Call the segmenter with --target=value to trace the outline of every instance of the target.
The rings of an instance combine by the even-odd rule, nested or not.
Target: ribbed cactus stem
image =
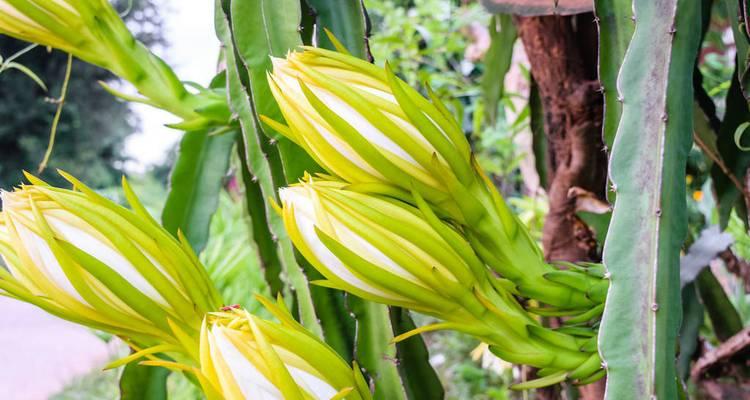
[[[693,98],[692,73],[699,46],[701,27],[701,2],[689,0],[634,0],[635,32],[630,43],[618,76],[619,97],[623,102],[621,118],[614,141],[610,163],[610,175],[617,195],[604,251],[604,263],[611,275],[609,292],[599,335],[600,350],[608,372],[607,398],[670,399],[679,398],[675,373],[675,351],[681,311],[679,276],[680,250],[685,238],[687,225],[685,170],[688,152],[692,144]],[[622,19],[623,24],[633,23]]]

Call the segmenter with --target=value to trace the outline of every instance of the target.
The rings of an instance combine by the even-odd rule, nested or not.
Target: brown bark
[[[694,364],[691,370],[691,380],[697,384],[699,398],[710,400],[731,399],[750,399],[750,357],[750,328],[746,328],[714,348],[705,352]]]
[[[602,122],[603,102],[597,75],[597,36],[593,14],[581,14],[572,16],[515,17],[516,26],[527,53],[531,67],[531,72],[538,86],[544,110],[544,123],[548,145],[548,182],[549,212],[545,221],[542,240],[546,258],[550,260],[581,261],[598,261],[599,257],[593,233],[576,215],[576,199],[570,195],[572,188],[579,188],[603,199],[605,194],[607,158],[602,138]],[[582,388],[583,399],[602,399],[604,384],[600,382]],[[540,392],[541,398],[553,398],[544,395]]]
[[[719,256],[724,262],[728,271],[738,277],[743,283],[744,288],[746,292],[750,292],[750,263],[737,257],[730,248],[718,254]]]
[[[548,191],[550,207],[543,232],[543,246],[548,260],[589,261],[596,258],[590,246],[590,231],[575,217],[575,200],[567,195],[572,187],[582,188],[603,198],[606,187],[606,155],[602,138],[602,97],[596,71],[596,32],[591,13],[568,17],[555,16],[533,17],[516,17],[516,24],[531,65],[531,72],[538,86],[544,109],[546,135],[548,140]]]

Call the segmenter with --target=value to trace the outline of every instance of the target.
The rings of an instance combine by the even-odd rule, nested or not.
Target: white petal
[[[296,78],[296,70],[284,70],[279,67],[274,70],[274,75],[277,85],[288,101],[294,103],[301,111],[305,116],[305,120],[312,125],[315,130],[323,139],[326,142],[334,148],[336,152],[342,155],[361,169],[378,178],[383,179],[382,175],[378,172],[353,150],[349,144],[331,132],[330,127],[327,123],[323,123],[319,122],[321,118],[308,102]],[[302,139],[306,140],[309,146],[316,148],[314,142],[303,135]]]
[[[142,293],[167,308],[168,304],[155,288],[147,281],[129,261],[108,243],[104,242],[85,231],[58,218],[51,216],[45,216],[51,227],[66,240],[81,250],[89,254],[111,268]]]
[[[235,382],[240,389],[245,399],[252,400],[284,400],[281,392],[246,358],[242,354],[232,343],[223,331],[223,328],[218,327],[211,330],[211,335],[214,339],[215,346],[211,346],[212,357],[220,356],[225,362],[230,370]],[[223,374],[219,374],[219,378],[222,379]]]
[[[84,304],[88,304],[76,290],[65,274],[49,246],[40,236],[33,232],[21,223],[15,224],[20,241],[31,260],[44,276],[56,286],[77,300]],[[24,271],[28,274],[33,274],[35,271]],[[34,293],[38,295],[44,295],[44,293]]]
[[[340,154],[353,163],[359,168],[376,177],[383,179],[382,175],[369,164],[361,157],[345,142],[331,132],[326,125],[320,124],[313,118],[309,118],[308,121],[312,124],[315,129],[323,138],[327,142]]]
[[[373,87],[365,85],[359,84],[352,84],[351,86],[358,90],[366,92],[373,95],[377,96],[394,104],[398,104],[396,99],[391,93],[383,91]]]
[[[291,187],[280,190],[280,198],[285,207],[289,206],[293,207],[294,211],[295,222],[304,242],[310,249],[315,257],[328,269],[335,275],[347,283],[366,292],[387,298],[396,299],[402,299],[398,296],[381,290],[366,283],[352,273],[339,258],[334,255],[319,239],[315,230],[317,218],[308,190],[303,187]]]
[[[339,392],[337,390],[325,381],[301,369],[291,366],[287,366],[287,368],[295,382],[316,400],[329,400]]]
[[[80,15],[78,11],[70,4],[67,1],[63,0],[52,0],[60,6],[64,8],[77,15]]]
[[[45,29],[31,19],[11,5],[6,1],[0,1],[0,14],[4,14],[10,16],[20,22],[23,22],[24,24],[32,26],[37,29]]]
[[[384,297],[389,298],[394,297],[366,283],[352,273],[319,239],[315,230],[315,225],[312,220],[301,215],[299,216],[295,215],[296,223],[304,241],[311,250],[316,258],[327,268],[340,279],[364,291]]]
[[[385,115],[393,122],[402,129],[415,141],[424,147],[426,151],[432,154],[437,152],[427,140],[414,125],[410,122],[398,116],[386,112]]]
[[[357,129],[360,134],[372,144],[380,149],[385,150],[403,159],[412,164],[418,168],[422,168],[408,153],[368,121],[365,117],[344,101],[326,90],[313,86],[311,89],[319,99],[335,113],[346,121],[353,127]]]
[[[352,231],[346,226],[336,220],[334,227],[337,233],[337,237],[341,238],[342,243],[349,249],[364,259],[386,271],[419,285],[427,287],[412,274],[396,263],[376,247],[366,240]]]

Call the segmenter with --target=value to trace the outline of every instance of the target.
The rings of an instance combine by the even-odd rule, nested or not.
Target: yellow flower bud
[[[208,398],[235,399],[300,399],[328,400],[334,398],[361,400],[370,399],[368,388],[358,369],[350,367],[329,347],[300,326],[282,306],[270,304],[266,299],[260,299],[279,315],[281,323],[270,322],[254,316],[243,310],[235,309],[210,314],[204,322],[201,333],[200,368],[197,374]]]
[[[485,269],[478,260],[473,259],[474,272],[470,261],[464,260],[429,223],[422,219],[416,208],[377,197],[344,189],[346,183],[309,178],[306,182],[280,190],[283,217],[287,230],[295,245],[303,254],[329,281],[320,284],[343,289],[373,301],[402,306],[437,315],[450,308],[454,297],[470,292],[477,279],[484,279]],[[444,225],[446,235],[459,236]],[[464,241],[461,245],[469,247]]]
[[[290,52],[285,59],[273,58],[273,73],[269,75],[270,86],[287,124],[263,118],[267,124],[299,145],[330,173],[350,184],[354,190],[395,197],[415,205],[417,196],[424,198],[440,217],[445,217],[462,226],[470,243],[481,259],[498,273],[515,284],[522,295],[549,305],[582,311],[601,303],[601,296],[561,282],[569,277],[555,276],[556,268],[546,264],[538,245],[513,213],[492,183],[473,159],[469,144],[456,121],[429,89],[430,101],[395,76],[388,66],[383,69],[349,55],[321,49],[304,47],[302,52]],[[606,292],[607,282],[579,275],[575,278],[597,288],[596,293]]]
[[[395,199],[380,197],[349,190],[346,183],[308,178],[306,182],[280,190],[281,211],[287,231],[298,250],[327,280],[318,284],[348,292],[371,301],[403,307],[435,316],[444,321],[416,329],[397,337],[396,342],[426,330],[441,329],[455,329],[472,335],[490,344],[494,352],[507,361],[530,365],[556,372],[555,379],[565,380],[567,371],[575,370],[592,358],[593,368],[586,364],[585,373],[594,373],[600,368],[594,361],[598,356],[595,352],[581,351],[582,341],[566,334],[555,332],[543,327],[524,310],[513,296],[519,294],[513,282],[492,275],[460,233],[433,214],[424,200],[417,198],[419,209]]]
[[[265,118],[267,123],[301,146],[322,166],[330,172],[351,183],[381,183],[409,190],[414,184],[427,199],[436,204],[450,200],[450,181],[474,180],[469,145],[456,122],[438,102],[432,104],[395,76],[388,68],[384,70],[351,56],[315,48],[306,48],[301,52],[291,52],[285,59],[273,58],[273,72],[269,77],[270,87],[289,126]]]
[[[126,184],[124,188],[132,209],[126,209],[98,195],[70,176],[65,175],[80,191],[53,188],[32,177],[33,185],[24,185],[12,192],[2,192],[2,228],[0,232],[0,251],[9,271],[0,273],[0,291],[7,295],[36,305],[57,316],[118,335],[140,346],[163,344],[186,347],[185,335],[192,337],[197,345],[198,333],[204,313],[215,310],[221,306],[221,299],[208,278],[207,274],[185,241],[176,240],[150,217]]]

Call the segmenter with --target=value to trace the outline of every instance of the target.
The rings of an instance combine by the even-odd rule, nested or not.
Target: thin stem
[[[38,168],[38,173],[42,173],[46,167],[51,156],[53,149],[58,125],[62,110],[66,97],[69,82],[72,68],[72,54],[69,53],[68,56],[65,76],[61,90],[61,94],[57,101],[57,108],[54,116],[50,133],[50,137],[48,145],[44,155],[44,157]]]
[[[31,44],[10,56],[4,61],[3,66],[7,65],[8,64],[24,54],[30,51],[39,45],[37,44]]]

